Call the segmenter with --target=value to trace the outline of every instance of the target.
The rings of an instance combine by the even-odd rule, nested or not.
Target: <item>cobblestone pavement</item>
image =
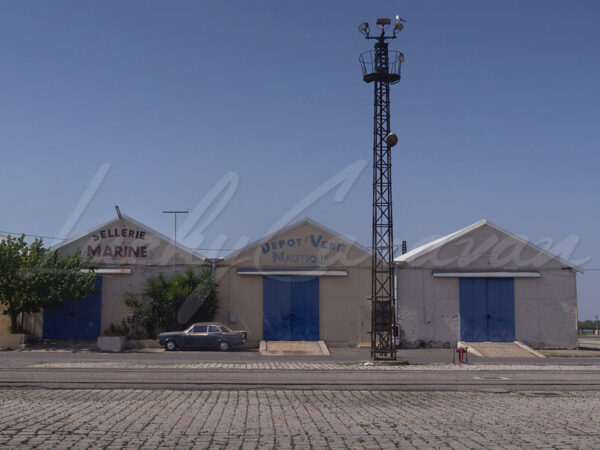
[[[0,390],[0,448],[233,448],[454,448],[600,448],[600,434],[597,413],[600,403],[600,392],[570,393],[502,393],[334,391],[201,391],[97,390],[16,390]]]
[[[360,364],[342,363],[314,363],[292,362],[254,362],[248,363],[208,362],[171,364],[167,363],[155,364],[149,364],[121,361],[107,361],[105,362],[60,362],[31,364],[31,368],[85,369],[194,369],[203,370],[208,369],[231,370],[356,370],[379,371],[383,370],[406,371],[438,370],[515,371],[531,370],[540,371],[600,371],[600,365],[566,365],[548,364],[544,365],[508,364],[485,365],[481,364],[425,364],[403,365],[376,364],[369,362]]]

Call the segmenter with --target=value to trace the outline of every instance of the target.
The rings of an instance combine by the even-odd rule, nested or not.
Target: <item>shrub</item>
[[[169,278],[162,274],[149,277],[146,281],[141,295],[129,293],[124,296],[124,303],[133,310],[133,321],[132,328],[134,333],[143,334],[148,338],[155,338],[158,333],[166,331],[184,328],[189,324],[200,321],[213,321],[219,308],[218,299],[215,290],[216,286],[213,272],[206,270],[197,276],[191,267],[184,272]]]

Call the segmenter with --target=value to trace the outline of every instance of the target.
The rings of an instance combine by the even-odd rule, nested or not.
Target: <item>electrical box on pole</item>
[[[371,358],[396,360],[395,338],[398,334],[398,326],[395,311],[395,292],[393,266],[394,255],[392,205],[391,149],[398,141],[397,136],[390,132],[390,86],[400,81],[400,68],[405,56],[401,52],[389,51],[387,40],[396,38],[397,33],[403,29],[403,19],[397,17],[391,34],[386,34],[386,27],[391,26],[391,18],[377,18],[377,25],[382,29],[380,34],[371,36],[368,23],[361,24],[358,28],[365,38],[375,40],[374,50],[362,53],[359,58],[363,72],[363,81],[374,84],[373,174],[372,263],[371,324]]]

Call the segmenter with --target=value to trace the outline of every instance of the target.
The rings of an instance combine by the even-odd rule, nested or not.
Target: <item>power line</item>
[[[53,239],[65,241],[71,238],[62,238],[51,236],[32,234],[25,233],[0,230],[0,233],[15,236],[19,236],[23,235],[25,236],[42,238],[49,239]],[[192,248],[193,250],[200,251],[236,251],[242,248]],[[585,271],[600,271],[600,268],[584,268]],[[364,248],[372,248],[367,246]],[[398,245],[393,246],[398,248]]]
[[[63,238],[48,236],[32,234],[25,233],[0,230],[0,233],[2,233],[13,236],[21,236],[21,235],[33,237],[44,238],[48,239],[65,240],[70,239],[68,238]]]
[[[62,238],[51,236],[32,234],[17,232],[2,230],[0,230],[0,233],[7,235],[11,235],[13,237],[24,235],[30,237],[35,237],[49,239],[63,240],[64,241],[71,238]],[[218,251],[220,250],[225,251],[229,251],[238,250],[241,248],[196,248],[193,250],[212,251]]]
[[[31,234],[19,232],[0,230],[0,233],[7,235],[10,235],[14,237],[24,235],[24,236],[41,238],[48,239],[53,239],[65,241],[72,238],[61,238],[53,236],[40,235],[36,234]],[[229,251],[238,250],[241,248],[196,248],[193,250],[212,251]]]

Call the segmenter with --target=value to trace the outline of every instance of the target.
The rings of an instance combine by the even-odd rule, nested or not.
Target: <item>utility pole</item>
[[[177,214],[188,214],[189,210],[165,210],[167,211],[163,211],[163,213],[168,214],[173,214],[174,216],[174,241],[175,247],[173,261],[174,269],[174,271],[176,267],[177,249],[177,239],[176,235],[177,229]]]
[[[395,295],[393,265],[393,227],[392,204],[391,149],[398,141],[397,135],[390,132],[390,85],[398,83],[400,79],[400,67],[405,55],[396,51],[389,51],[387,40],[396,39],[396,34],[403,29],[403,19],[397,17],[391,34],[386,35],[386,27],[391,25],[391,18],[378,18],[376,24],[382,29],[379,35],[371,36],[368,23],[361,24],[358,28],[365,38],[375,40],[374,50],[362,53],[359,59],[363,72],[363,81],[374,84],[373,174],[372,261],[371,331],[371,359],[396,359],[395,337],[399,334],[395,310]]]

